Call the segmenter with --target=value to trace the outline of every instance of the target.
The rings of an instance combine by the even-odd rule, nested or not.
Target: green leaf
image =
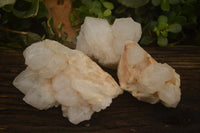
[[[105,1],[107,2],[102,2],[103,6],[106,8],[111,10],[115,8],[114,7],[113,3],[109,2]]]
[[[43,36],[42,35],[41,40],[43,40],[47,37],[46,36],[44,33]]]
[[[39,9],[38,13],[36,17],[39,18],[45,17],[48,16],[49,13],[47,9],[43,3],[41,1],[39,4]]]
[[[52,36],[56,35],[55,34],[53,30],[53,18],[51,16],[47,21],[47,25],[49,29],[51,37]]]
[[[83,6],[80,6],[80,7],[76,9],[76,11],[80,19],[83,21],[86,16],[90,16],[93,15],[89,13],[91,12],[89,12],[87,7]]]
[[[27,45],[27,46],[35,42],[40,41],[41,41],[42,37],[41,39],[40,35],[37,34],[32,32],[27,32],[27,34],[23,35],[21,35],[22,40],[24,41],[25,45]]]
[[[161,5],[161,9],[164,11],[169,11],[170,9],[169,0],[162,0]]]
[[[0,8],[4,7],[6,5],[11,5],[15,3],[17,1],[15,0],[0,0]]]
[[[53,38],[55,35],[54,31],[53,30],[53,20],[51,16],[47,21],[48,22],[43,21],[45,22],[42,22],[42,24],[44,28],[45,29],[47,34],[49,38]]]
[[[162,47],[167,46],[168,42],[168,39],[167,38],[162,36],[158,36],[157,40],[157,44]]]
[[[40,35],[37,34],[32,32],[28,32],[26,36],[30,39],[34,41],[40,41],[41,39]]]
[[[111,15],[112,13],[110,9],[106,9],[104,12],[104,16],[106,17]]]
[[[58,37],[61,38],[62,36],[62,28],[64,24],[62,23],[61,22],[58,26]]]
[[[168,18],[166,16],[162,15],[160,17],[159,15],[158,22],[161,23],[167,23],[168,22]]]
[[[152,0],[152,5],[156,6],[160,5],[161,1],[162,0]]]
[[[162,15],[160,17],[159,15],[158,22],[158,30],[163,30],[168,28],[168,18],[166,16]]]
[[[102,14],[102,10],[101,9],[102,7],[100,2],[96,0],[92,2],[92,9],[95,15]]]
[[[38,12],[39,8],[39,0],[32,0],[31,5],[31,6],[28,10],[22,11],[16,10],[18,9],[13,8],[13,14],[18,17],[21,18],[28,18],[36,16]]]
[[[93,4],[92,6],[93,3],[92,0],[81,0],[82,4],[83,4],[89,8],[92,8]]]
[[[146,5],[149,1],[150,0],[118,0],[118,2],[127,7],[136,8]]]
[[[169,30],[168,28],[169,32],[175,33],[179,33],[182,29],[181,25],[176,23],[174,24],[169,25]]]
[[[184,16],[178,16],[175,18],[175,22],[178,23],[182,25],[186,24],[187,20],[188,19]]]
[[[158,30],[164,30],[168,28],[168,24],[166,23],[161,22],[159,23],[158,24]]]

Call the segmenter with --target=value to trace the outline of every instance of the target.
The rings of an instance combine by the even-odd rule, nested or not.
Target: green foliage
[[[43,21],[42,24],[45,29],[46,32],[48,37],[51,39],[53,39],[55,35],[54,31],[53,30],[53,20],[51,16],[47,21],[48,22]]]
[[[33,27],[40,23],[42,17],[46,17],[48,14],[46,7],[38,0],[1,0],[0,3],[0,14],[1,18],[0,23],[0,41],[6,46],[16,48],[21,48],[18,46],[25,47],[29,45],[34,42],[38,41],[42,39],[41,35],[33,30],[32,25]],[[36,25],[33,23],[37,23]]]
[[[104,18],[108,20],[110,22],[112,22],[113,18],[112,13],[112,9],[113,11],[114,7],[113,3],[110,2],[105,0],[74,0],[73,3],[74,12],[71,12],[70,16],[70,20],[73,26],[76,26],[82,23],[83,23],[84,20],[86,16],[88,16],[100,18]]]
[[[168,32],[174,33],[178,33],[181,32],[182,28],[180,24],[178,23],[169,24],[168,21],[168,17],[163,15],[162,15],[160,17],[159,15],[158,21],[157,19],[158,23],[157,26],[155,26],[153,31],[155,32],[158,38],[157,39],[157,44],[160,46],[167,46],[168,42],[167,36],[168,38]]]
[[[37,19],[46,17],[47,15],[48,17],[48,13],[49,14],[47,9],[43,3],[41,2],[39,5],[39,9],[36,17]]]
[[[28,18],[36,16],[39,10],[39,0],[32,0],[31,2],[27,2],[27,4],[25,3],[21,3],[17,1],[16,4],[16,6],[17,4],[19,8],[23,5],[24,6],[26,5],[30,7],[26,10],[21,11],[20,9],[19,9],[13,8],[13,14],[18,17],[21,18]],[[28,5],[29,4],[31,5]]]
[[[139,43],[143,45],[148,45],[157,43],[160,46],[166,46],[175,44],[186,38],[187,36],[184,30],[187,29],[198,28],[197,24],[198,18],[200,14],[198,14],[198,8],[200,8],[199,1],[195,0],[118,0],[116,1],[112,0],[108,1],[100,0],[74,0],[73,5],[76,12],[71,15],[70,16],[72,24],[76,26],[82,23],[85,17],[85,16],[89,16],[101,18],[105,18],[112,22],[115,17],[131,17],[138,22],[142,23],[143,32],[142,37]],[[195,35],[199,35],[199,33],[194,33]],[[93,5],[94,1],[96,3]],[[186,32],[191,32],[187,30]],[[94,9],[95,6],[95,11]]]
[[[143,34],[140,43],[144,45],[148,45],[154,43],[157,39],[157,44],[160,46],[164,46],[176,44],[180,42],[179,40],[183,40],[187,38],[187,34],[192,31],[192,35],[199,35],[199,31],[197,29],[199,28],[198,23],[199,16],[200,14],[198,12],[198,8],[200,8],[200,2],[196,0],[150,0],[152,1],[142,7],[136,8],[132,8],[133,11],[131,15],[135,20],[143,24]],[[154,22],[154,27],[148,25],[153,22]],[[140,11],[140,13],[137,12]],[[131,6],[126,6],[129,7]]]
[[[50,17],[47,21],[46,17],[48,16],[48,11],[45,6],[42,2],[42,0],[1,0],[0,3],[0,40],[1,44],[0,42],[1,47],[3,45],[8,47],[17,48],[23,48],[33,43],[44,39],[44,38],[48,38],[56,40],[62,42],[70,42],[74,40],[67,40],[67,35],[64,37],[61,36],[61,31],[63,24],[61,23],[58,28],[59,33],[57,34],[56,35],[53,29],[53,19]]]
[[[167,46],[168,44],[168,35],[173,34],[177,36],[178,37],[178,34],[181,32],[184,34],[182,30],[184,29],[181,27],[185,27],[188,25],[195,25],[197,21],[197,15],[199,15],[195,12],[195,8],[197,11],[197,6],[199,3],[195,0],[188,2],[189,1],[179,0],[152,0],[152,5],[155,6],[159,6],[160,4],[161,14],[165,14],[164,15],[160,15],[157,21],[158,21],[158,23],[156,27],[155,25],[153,32],[155,32],[157,37],[157,44],[160,46]],[[177,40],[179,39],[180,40],[181,38],[179,37],[180,38],[176,38]],[[172,40],[174,39],[169,39]]]
[[[74,39],[68,40],[67,38],[68,36],[66,32],[64,35],[63,37],[61,32],[62,30],[63,23],[60,23],[57,28],[58,30],[58,34],[55,33],[53,29],[53,20],[51,16],[47,21],[43,21],[42,24],[46,32],[46,35],[43,35],[43,38],[47,37],[48,38],[54,40],[56,40],[62,43],[73,43],[74,45]]]
[[[113,8],[114,10],[114,5],[110,2],[105,1],[103,2],[102,3],[105,8],[112,10]]]
[[[169,25],[169,27],[168,31],[174,33],[179,33],[182,29],[181,25],[177,23]]]
[[[21,37],[25,45],[28,46],[28,45],[41,40],[42,39],[41,36],[35,33],[31,32],[26,32],[26,34],[21,35]]]
[[[161,9],[164,11],[169,11],[170,9],[170,5],[169,0],[162,0],[161,3]]]
[[[143,34],[142,32],[142,37],[139,43],[143,45],[149,45],[156,44],[156,42],[158,46],[171,46],[175,44],[179,43],[184,40],[192,40],[200,43],[200,31],[199,20],[200,16],[199,12],[200,6],[200,0],[72,0],[73,8],[69,18],[73,26],[80,26],[83,22],[85,17],[88,16],[107,19],[111,24],[115,18],[126,17],[132,17],[136,21],[142,24]],[[18,48],[25,47],[29,45],[34,42],[48,38],[53,39],[59,41],[63,43],[68,42],[76,43],[76,39],[67,40],[67,33],[61,34],[61,30],[63,25],[61,22],[57,28],[59,33],[56,34],[53,29],[53,20],[51,17],[47,20],[48,12],[42,1],[43,0],[0,0],[0,44],[9,47]]]
[[[167,46],[168,42],[168,41],[167,37],[165,37],[161,35],[162,36],[158,36],[157,43],[158,45],[162,47]]]

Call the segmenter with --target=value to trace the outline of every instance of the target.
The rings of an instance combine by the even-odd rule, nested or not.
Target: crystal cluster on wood
[[[172,67],[165,63],[163,64],[157,62],[143,49],[135,42],[128,42],[125,46],[118,68],[118,75],[120,86],[121,88],[130,92],[133,96],[139,100],[154,104],[160,101],[166,106],[169,107],[176,107],[180,100],[181,95],[180,84],[180,77],[175,71]]]
[[[92,114],[108,107],[111,103],[113,98],[117,97],[122,91],[119,87],[115,80],[107,73],[102,70],[99,66],[88,57],[80,51],[70,49],[66,47],[55,41],[47,40],[35,43],[30,46],[24,51],[25,63],[28,67],[16,77],[13,83],[15,87],[19,89],[19,90],[26,95],[23,99],[25,102],[40,110],[47,109],[52,107],[61,105],[62,111],[64,117],[68,117],[69,121],[74,124],[78,124],[82,121],[90,119]]]
[[[78,37],[77,38],[77,44],[76,49],[83,51],[83,52],[103,66],[111,68],[117,68],[117,66],[119,62],[121,54],[123,51],[126,41],[133,41],[138,42],[140,39],[142,33],[141,26],[140,24],[136,22],[131,18],[120,18],[115,20],[112,26],[104,19],[86,17],[84,23],[81,27],[81,29]]]

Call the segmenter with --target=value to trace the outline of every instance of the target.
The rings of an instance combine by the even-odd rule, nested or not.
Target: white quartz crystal
[[[160,101],[166,106],[169,107],[176,107],[180,100],[181,95],[180,84],[180,76],[176,73],[174,69],[167,64],[165,62],[164,64],[158,63],[144,50],[135,42],[127,42],[124,49],[118,68],[118,75],[120,86],[123,89],[128,91],[135,97],[139,100],[154,104]]]
[[[70,122],[77,124],[85,120],[89,120],[94,112],[98,112],[103,109],[104,109],[110,105],[112,101],[111,100],[123,92],[118,85],[112,77],[107,73],[102,70],[99,66],[83,53],[77,50],[72,50],[66,47],[55,41],[49,40],[45,40],[40,42],[35,43],[30,46],[24,51],[25,63],[28,67],[16,77],[13,83],[15,87],[19,89],[25,96],[23,100],[27,103],[41,110],[60,105],[62,106],[63,116],[68,117]]]
[[[77,44],[76,49],[80,50],[99,63],[104,66],[112,68],[117,68],[118,62],[119,64],[120,57],[123,51],[126,41],[133,41],[138,42],[140,39],[142,33],[141,26],[140,24],[136,22],[131,18],[124,18],[116,19],[113,24],[114,25],[110,25],[105,19],[94,18],[90,17],[86,17],[84,23],[81,27],[81,29],[78,37],[77,38]]]

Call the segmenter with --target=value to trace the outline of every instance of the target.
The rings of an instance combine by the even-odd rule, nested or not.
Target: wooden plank
[[[23,102],[23,94],[16,89],[12,84],[13,79],[26,67],[24,64],[24,59],[22,55],[22,51],[18,51],[2,47],[0,47],[0,132],[53,132],[65,132],[69,133],[74,132],[89,133],[87,132],[96,133],[103,133],[101,132],[111,133],[132,132],[130,133],[138,132],[136,133],[145,132],[192,132],[192,133],[200,131],[200,61],[200,47],[196,46],[178,46],[174,47],[169,47],[165,48],[155,47],[144,47],[157,61],[164,63],[165,62],[174,67],[181,76],[182,100],[176,109],[169,109],[160,104],[153,105],[138,101],[126,92],[113,100],[113,103],[107,109],[93,115],[91,120],[83,122],[76,126],[68,122],[68,119],[62,117],[60,107],[51,109],[44,111],[40,111],[30,106]],[[103,68],[107,71],[117,80],[116,71]]]

